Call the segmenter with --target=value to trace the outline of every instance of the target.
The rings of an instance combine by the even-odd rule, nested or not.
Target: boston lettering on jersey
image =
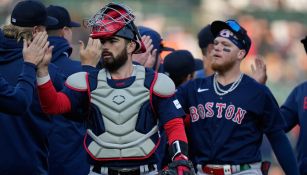
[[[202,104],[198,104],[196,108],[196,106],[193,106],[189,107],[190,117],[191,117],[191,121],[194,122],[198,121],[200,119],[210,118],[214,116],[216,116],[218,118],[222,118],[224,114],[224,118],[230,121],[232,121],[238,124],[241,124],[247,111],[239,107],[237,107],[233,105],[232,104],[228,105],[225,103],[221,103],[207,102],[206,101],[205,106]],[[218,111],[216,115],[214,111]],[[215,108],[216,110],[213,109]]]

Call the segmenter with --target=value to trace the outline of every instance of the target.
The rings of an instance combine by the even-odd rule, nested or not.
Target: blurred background
[[[307,79],[307,57],[302,44],[299,41],[306,36],[307,14],[307,0],[216,0],[212,1],[208,0],[124,0],[116,2],[123,2],[133,9],[136,16],[136,24],[150,27],[158,31],[162,35],[166,45],[179,49],[186,49],[193,53],[194,57],[201,58],[201,52],[198,46],[196,36],[201,28],[215,20],[224,20],[232,18],[238,20],[241,25],[246,28],[252,39],[252,47],[247,57],[242,64],[242,70],[250,75],[250,67],[256,55],[262,55],[267,65],[268,77],[267,84],[275,96],[279,104],[282,104],[294,86]],[[63,6],[69,10],[71,15],[72,19],[81,23],[85,19],[90,17],[109,1],[101,0],[41,0],[46,5],[59,5]],[[19,0],[0,0],[0,24],[8,23],[11,10]],[[79,40],[87,41],[89,32],[86,28],[82,27],[79,29],[74,29],[73,43],[74,51],[72,57],[79,58],[78,43]],[[273,167],[270,171],[270,175],[276,175],[283,174],[279,168],[274,156],[271,151],[269,145],[264,144],[263,156],[265,160],[269,160],[273,162]],[[288,135],[294,148],[296,143],[296,139],[299,129],[298,126]]]

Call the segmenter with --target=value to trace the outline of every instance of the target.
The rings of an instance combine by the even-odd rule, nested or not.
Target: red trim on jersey
[[[85,77],[87,85],[87,89],[88,99],[89,100],[88,103],[88,111],[90,111],[91,103],[91,90],[89,80],[89,75],[90,74],[86,73],[86,77]],[[90,116],[90,112],[88,112],[88,115],[87,117],[89,120]]]
[[[48,82],[42,85],[38,86],[38,93],[42,109],[45,113],[50,114],[60,114],[68,112],[71,110],[71,104],[69,98],[64,93],[60,92],[56,92],[56,91],[51,80],[48,81]]]
[[[157,93],[156,94],[154,90],[153,92],[154,94],[159,97],[164,98],[169,98],[175,95],[175,93],[174,93],[170,95],[162,95]]]
[[[168,143],[171,144],[175,141],[178,140],[179,140],[183,141],[187,143],[188,142],[187,139],[184,127],[183,119],[181,118],[175,118],[171,120],[164,124],[164,128],[166,132],[168,139]]]
[[[149,158],[154,152],[155,154],[155,152],[158,147],[160,143],[160,137],[157,143],[153,149],[147,156],[139,157],[125,157],[109,158],[96,158],[89,150],[86,143],[87,137],[88,136],[87,132],[84,138],[83,145],[86,151],[90,156],[93,159],[97,161],[111,161],[118,160],[116,161],[132,160],[143,160]]]
[[[70,89],[75,90],[73,91],[84,92],[89,91],[87,89],[89,88],[85,89],[81,89],[71,86],[65,82],[64,85]]]

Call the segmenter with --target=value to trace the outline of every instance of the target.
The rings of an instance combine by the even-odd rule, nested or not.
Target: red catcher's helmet
[[[91,28],[91,32],[90,36],[94,39],[101,38],[107,38],[113,36],[118,36],[136,42],[137,47],[133,53],[142,53],[146,51],[146,49],[142,41],[138,30],[133,21],[136,17],[132,14],[132,10],[126,6],[122,4],[111,2],[104,7],[100,10],[91,18],[87,22],[86,26]]]

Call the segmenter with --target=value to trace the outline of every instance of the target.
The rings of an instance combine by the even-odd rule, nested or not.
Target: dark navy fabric
[[[85,149],[83,147],[83,138],[86,131],[84,122],[78,121],[78,117],[73,114],[69,114],[69,116],[65,116],[60,115],[52,116],[53,122],[53,126],[51,131],[48,136],[49,144],[49,156],[48,160],[49,164],[49,175],[84,175],[89,173],[90,167]],[[52,56],[53,56],[51,62],[57,66],[64,74],[68,76],[72,74],[77,72],[82,71],[81,62],[73,60],[68,57],[72,54],[72,49],[66,39],[62,37],[51,36],[48,38],[50,45],[54,45]],[[66,117],[68,117],[73,120],[70,120]]]
[[[288,97],[285,102],[281,107],[281,111],[286,123],[285,131],[286,130],[287,131],[291,130],[294,126],[298,124],[300,127],[300,132],[297,145],[298,162],[300,170],[300,173],[304,175],[307,174],[307,140],[307,82],[305,82],[295,87]]]
[[[193,151],[191,155],[195,155],[192,159],[194,163],[199,164],[234,164],[234,165],[261,161],[261,156],[259,148],[261,144],[263,135],[278,132],[284,127],[284,124],[277,103],[268,88],[259,84],[248,76],[244,75],[241,82],[235,90],[223,96],[219,96],[215,93],[213,85],[213,76],[202,79],[198,79],[191,81],[177,89],[177,96],[186,113],[190,115],[190,124],[189,133],[190,131],[189,145]],[[219,86],[227,90],[231,84],[224,86]]]
[[[24,111],[24,114],[12,115],[0,112],[0,156],[1,154],[0,163],[0,175],[7,175],[20,174],[27,175],[43,175],[47,174],[48,166],[47,162],[48,150],[48,146],[47,135],[51,128],[51,118],[42,112],[38,98],[36,89],[36,87],[32,98],[32,102],[28,110]],[[0,39],[0,73],[8,82],[14,86],[17,85],[24,63],[22,56],[22,50],[23,46],[22,42],[18,42],[14,39],[9,39],[2,36]],[[54,65],[50,64],[49,70],[52,81],[57,89],[61,89],[65,80],[65,77],[63,77]],[[22,109],[15,105],[15,110],[21,112]]]
[[[19,77],[18,80],[16,87],[10,85],[0,74],[0,111],[5,113],[16,114],[22,114],[27,110],[31,103],[32,102],[33,92],[36,86],[35,84],[36,78],[36,70],[35,72],[36,67],[34,64],[30,63],[24,62],[22,70],[22,72]],[[21,110],[16,110],[16,106],[19,109]]]
[[[51,62],[56,65],[58,66],[59,70],[64,73],[68,75],[68,76],[74,73],[78,72],[82,70],[81,64],[79,61],[73,60],[70,56],[72,52],[72,49],[68,42],[65,38],[61,37],[54,36],[50,36],[47,40],[51,43],[49,44],[54,46],[52,53],[52,58]]]
[[[183,116],[185,114],[181,108],[177,109],[175,106],[173,101],[177,98],[174,96],[167,98],[163,98],[153,95],[153,105],[156,112],[157,116],[153,115],[153,112],[149,103],[144,103],[139,113],[139,117],[137,123],[136,129],[141,132],[146,132],[148,128],[152,128],[156,121],[158,116],[159,120],[159,124],[160,128],[167,122],[172,119]],[[159,154],[154,154],[147,159],[143,160],[131,160],[127,161],[121,160],[108,161],[100,162],[92,160],[92,164],[97,165],[103,166],[122,167],[127,167],[143,165],[153,163],[157,163],[161,159]],[[95,133],[102,133],[104,130],[104,124],[101,116],[102,114],[95,105],[91,104],[90,109],[90,115],[84,117],[87,121],[88,127]],[[76,110],[81,107],[86,108],[86,103],[90,102],[89,101],[87,92],[79,92],[69,88],[70,87],[64,87],[63,91],[69,98],[72,106],[72,110]],[[89,79],[90,91],[96,90],[97,86],[97,78],[99,70],[88,66],[83,69],[89,71]],[[112,88],[118,88],[127,87],[132,84],[135,77],[131,77],[124,80],[114,80],[108,79],[109,86],[115,86]],[[151,69],[146,69],[146,76],[144,86],[149,89],[154,79],[154,71]],[[153,141],[158,139],[157,135],[152,137]],[[114,87],[119,84],[120,86]]]

